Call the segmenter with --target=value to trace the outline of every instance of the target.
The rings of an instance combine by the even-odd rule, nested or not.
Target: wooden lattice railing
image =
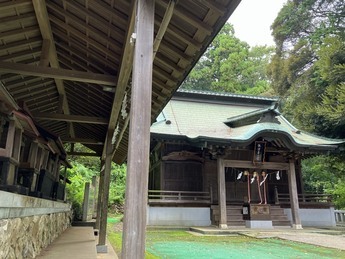
[[[298,200],[300,205],[316,205],[331,206],[332,204],[332,196],[329,194],[298,194]],[[280,193],[276,192],[275,199],[275,203],[281,205],[290,205],[290,195],[285,193]]]
[[[149,204],[158,203],[195,203],[210,204],[212,199],[210,192],[205,192],[183,191],[176,191],[154,190],[149,190],[148,193]]]

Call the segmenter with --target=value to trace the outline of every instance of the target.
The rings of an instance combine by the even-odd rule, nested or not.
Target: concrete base
[[[295,229],[303,229],[302,225],[300,224],[293,224],[292,228]]]
[[[219,224],[219,229],[227,229],[228,228],[227,224]]]
[[[336,225],[334,213],[334,208],[332,207],[330,208],[324,208],[314,209],[310,208],[306,209],[305,208],[299,209],[299,214],[301,222],[301,225],[305,227],[335,227]],[[284,211],[290,221],[293,222],[292,219],[291,209],[287,207]]]
[[[250,228],[267,229],[273,229],[272,221],[270,220],[247,220],[246,223],[246,228]]]
[[[148,209],[147,221],[147,225],[152,226],[186,226],[190,227],[195,226],[211,226],[210,212],[210,208],[204,207],[167,207],[149,206]]]
[[[97,245],[96,247],[97,253],[108,253],[108,249],[107,245]]]

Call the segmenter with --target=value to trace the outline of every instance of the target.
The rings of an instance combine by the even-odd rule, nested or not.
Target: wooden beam
[[[174,13],[174,15],[175,15],[183,20],[187,21],[189,23],[195,27],[198,28],[203,31],[208,35],[210,35],[213,30],[212,26],[197,18],[185,9],[179,6],[176,6]],[[161,0],[157,0],[157,3],[162,6],[166,7],[169,4]]]
[[[0,51],[9,52],[11,52],[18,49],[23,49],[23,46],[28,47],[26,46],[31,44],[34,45],[39,43],[42,41],[41,38],[42,37],[33,37],[33,38],[21,40],[13,42],[6,44],[0,46]]]
[[[72,156],[89,156],[96,157],[100,155],[96,153],[80,152],[67,152],[67,155]]]
[[[132,71],[134,51],[134,44],[130,41],[132,41],[132,35],[134,31],[136,9],[134,6],[135,0],[132,3],[132,12],[129,18],[130,20],[128,25],[127,32],[126,41],[124,45],[123,54],[119,75],[116,88],[115,96],[113,101],[111,113],[109,121],[108,130],[114,132],[118,121],[119,115],[122,105],[122,101],[125,95],[125,91],[128,84],[130,76]],[[103,149],[102,158],[106,157],[105,156],[105,146]],[[114,157],[116,151],[116,147],[112,153]],[[105,144],[107,141],[105,139]]]
[[[165,34],[173,14],[173,12],[175,5],[175,0],[171,0],[168,5],[165,14],[161,23],[160,26],[159,30],[156,35],[153,45],[153,60],[155,59],[157,52],[164,35]],[[128,118],[127,118],[121,131],[117,139],[113,153],[114,155],[116,151],[128,126],[129,122]],[[133,21],[131,21],[131,25],[130,26],[132,30],[133,28]],[[131,51],[133,54],[133,47]],[[133,57],[131,57],[131,60],[133,60]],[[118,110],[121,106],[121,104],[120,107],[117,107]],[[129,80],[129,76],[128,74],[128,78]],[[109,120],[112,121],[112,120],[113,119]],[[131,71],[130,69],[129,72]]]
[[[175,0],[171,0],[168,5],[166,9],[166,11],[163,18],[158,31],[155,38],[153,46],[153,60],[154,60],[159,47],[165,33],[172,17],[175,5]]]
[[[12,73],[24,75],[29,75],[47,78],[51,78],[58,79],[74,81],[89,83],[104,85],[111,86],[115,86],[116,77],[108,75],[98,74],[88,72],[68,70],[67,69],[44,67],[40,67],[32,65],[21,64],[17,63],[5,62],[0,61],[0,72],[8,73]]]
[[[229,167],[251,169],[261,169],[270,170],[268,169],[275,170],[287,170],[289,169],[289,165],[288,163],[274,162],[265,162],[262,164],[255,164],[251,161],[231,160],[224,160],[224,165],[225,167]]]
[[[44,39],[42,43],[42,48],[41,53],[39,66],[48,67],[50,62],[49,61],[49,57],[50,47],[51,43],[50,40]]]
[[[108,124],[108,120],[107,118],[103,118],[91,116],[71,115],[64,114],[50,113],[33,113],[33,117],[36,119],[44,120],[61,121],[71,122],[84,123],[95,124],[106,125]]]
[[[62,138],[62,142],[65,143],[79,143],[83,144],[98,145],[102,145],[105,144],[101,141],[100,141],[93,139],[77,138]]]
[[[60,14],[64,16],[66,20],[70,21],[73,24],[78,24],[78,26],[81,30],[85,31],[87,35],[97,35],[97,37],[101,38],[105,41],[107,41],[108,35],[98,30],[93,27],[86,24],[84,20],[79,18],[73,14],[70,14],[72,13],[66,11],[58,5],[53,2],[54,1],[49,1],[47,4],[49,8],[53,10],[55,12]],[[112,51],[110,50],[116,51],[116,52],[121,50],[120,46],[114,41],[109,41],[108,44],[110,48],[109,48],[108,52]],[[118,36],[120,35],[116,34],[115,38],[123,37],[123,35]],[[80,11],[76,11],[76,13],[79,12]]]
[[[30,34],[30,33],[38,31],[38,28],[35,26],[31,26],[24,28],[20,28],[4,32],[0,32],[0,40],[7,39],[5,38],[17,37],[19,35],[23,35]],[[31,5],[31,1],[29,1],[30,3]]]
[[[209,8],[218,13],[219,13],[222,17],[226,11],[226,6],[225,6],[214,1],[202,0],[196,0],[198,1],[204,5],[205,5]]]
[[[149,164],[150,131],[151,119],[152,74],[153,60],[152,61],[153,46],[154,20],[154,0],[137,0],[137,7],[136,30],[137,37],[135,47],[133,74],[133,80],[131,96],[131,103],[130,122],[128,148],[128,161],[126,185],[126,192],[124,222],[122,250],[122,258],[145,258],[145,241],[146,231],[147,209],[148,178]]]
[[[41,48],[39,47],[35,48],[29,49],[21,51],[19,51],[14,53],[8,54],[10,55],[2,56],[0,59],[0,61],[9,61],[14,59],[21,58],[21,59],[25,57],[33,57],[31,56],[36,55],[40,53],[41,53]]]
[[[28,6],[32,4],[31,0],[12,0],[12,1],[1,3],[0,4],[0,12],[2,12],[8,9],[13,9],[17,7],[26,6]]]
[[[49,18],[45,0],[32,0],[32,2],[36,16],[37,20],[43,40],[48,40],[50,43],[49,48],[49,52],[48,56],[49,58],[49,62],[52,68],[56,68],[56,69],[60,68],[59,62],[58,60],[56,48],[54,43],[55,41],[52,32]],[[54,78],[58,93],[64,98],[63,105],[63,112],[66,114],[70,114],[69,106],[68,101],[66,96],[64,84],[62,80],[64,78],[60,78],[50,77]],[[69,124],[68,130],[71,137],[75,137],[74,128],[72,124]]]

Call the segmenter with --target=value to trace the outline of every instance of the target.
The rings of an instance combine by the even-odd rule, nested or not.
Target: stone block
[[[246,227],[248,228],[265,229],[273,229],[272,221],[270,220],[247,220],[246,223]]]

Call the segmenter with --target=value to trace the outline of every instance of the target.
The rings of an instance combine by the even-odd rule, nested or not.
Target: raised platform
[[[71,205],[66,203],[60,202],[44,199],[22,195],[14,193],[2,191],[0,189],[0,219],[4,219],[25,217],[39,215],[43,215],[47,214],[56,213],[67,212],[71,210]]]

